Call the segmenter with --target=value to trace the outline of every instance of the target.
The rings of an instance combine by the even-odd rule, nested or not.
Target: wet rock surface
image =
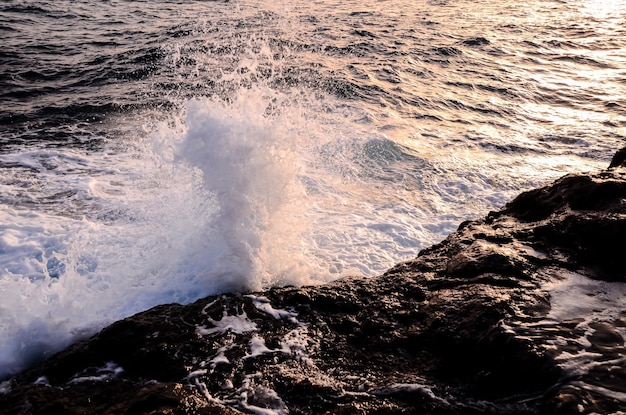
[[[535,414],[618,413],[626,407],[626,311],[626,277],[621,256],[626,250],[626,172],[620,152],[608,171],[585,175],[568,175],[548,186],[522,194],[502,209],[476,221],[466,222],[443,242],[424,250],[413,260],[399,264],[378,278],[349,278],[319,287],[277,288],[261,293],[213,296],[189,305],[162,305],[111,325],[92,338],[76,344],[35,367],[0,384],[0,414],[366,414]]]

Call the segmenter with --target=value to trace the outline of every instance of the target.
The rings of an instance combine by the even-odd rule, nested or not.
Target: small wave
[[[431,49],[434,52],[439,55],[447,57],[457,56],[462,55],[463,52],[459,49],[451,46],[447,46],[445,47],[438,47]]]
[[[556,62],[569,62],[574,63],[578,65],[585,65],[600,69],[617,69],[615,66],[607,62],[602,62],[587,56],[575,55],[554,55],[549,57],[550,60]]]
[[[36,15],[49,15],[50,10],[45,8],[33,5],[11,5],[13,6],[4,7],[0,10],[5,13],[10,13],[31,15],[35,14]]]
[[[365,30],[354,30],[352,33],[352,34],[363,37],[376,38],[377,36],[373,33],[369,31]]]
[[[487,38],[483,37],[472,37],[461,41],[462,44],[466,46],[481,46],[488,45],[491,43]]]
[[[572,49],[576,49],[580,47],[580,45],[572,41],[567,40],[555,39],[551,39],[545,42],[545,43],[549,48]]]

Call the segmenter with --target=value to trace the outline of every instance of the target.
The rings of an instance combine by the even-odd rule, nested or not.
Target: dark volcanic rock
[[[618,167],[626,167],[626,147],[624,147],[616,152],[616,153],[613,157],[609,166],[609,170],[610,169]]]
[[[419,253],[416,259],[400,264],[378,278],[349,278],[320,287],[278,288],[249,295],[233,294],[207,298],[189,305],[162,305],[112,325],[90,339],[74,345],[45,362],[0,385],[0,414],[217,414],[242,413],[277,414],[534,414],[613,413],[626,408],[625,314],[610,309],[612,302],[623,305],[625,275],[619,254],[626,251],[626,173],[616,164],[610,170],[593,175],[567,176],[546,187],[522,194],[500,211],[490,213],[485,219],[465,223],[444,241]]]

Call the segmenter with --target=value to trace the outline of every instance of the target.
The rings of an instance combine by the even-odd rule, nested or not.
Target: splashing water
[[[569,172],[600,169],[624,135],[622,66],[626,62],[621,7],[601,8],[602,1],[559,4],[512,5],[509,15],[483,13],[473,4],[438,2],[416,5],[395,1],[385,6],[358,3],[269,5],[262,2],[133,2],[100,4],[96,14],[91,3],[59,1],[29,8],[12,1],[0,7],[0,23],[12,29],[0,54],[9,75],[1,77],[0,151],[0,379],[112,322],[160,303],[187,302],[218,292],[256,290],[275,285],[323,283],[349,274],[376,275],[444,237],[465,219],[482,215],[520,192]],[[110,26],[109,16],[120,16],[116,27]]]

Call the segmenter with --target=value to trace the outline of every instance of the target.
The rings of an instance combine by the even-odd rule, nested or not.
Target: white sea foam
[[[40,376],[32,383],[38,385],[51,386],[49,380],[46,376]]]
[[[269,349],[266,345],[265,340],[261,337],[255,334],[251,339],[249,343],[250,353],[244,356],[242,359],[254,358],[260,356],[264,354],[270,354],[281,351],[280,349],[276,350]]]
[[[0,286],[3,296],[0,313],[0,377],[21,369],[30,361],[49,354],[110,322],[164,301],[190,301],[208,291],[220,291],[220,282],[200,279],[199,269],[193,270],[198,228],[210,220],[213,207],[209,197],[194,190],[198,183],[191,170],[183,167],[167,170],[156,168],[157,159],[143,153],[113,149],[95,154],[68,150],[64,155],[55,150],[5,154],[0,157],[0,164],[12,166],[2,182],[2,190],[16,200],[16,206],[0,212]]]
[[[68,383],[72,384],[88,382],[101,382],[109,380],[115,378],[124,372],[124,369],[115,363],[113,362],[107,362],[103,367],[92,369],[88,369],[84,371],[73,376]]]
[[[4,382],[0,382],[0,394],[6,394],[10,392],[12,388],[11,387],[11,381],[2,381]]]
[[[219,364],[226,364],[230,363],[229,359],[225,356],[225,352],[229,349],[225,346],[218,349],[216,355],[214,356],[210,359],[210,363],[212,368]]]
[[[286,415],[290,412],[284,401],[280,397],[274,390],[256,381],[260,376],[256,374],[246,375],[240,390],[239,400],[238,404],[245,410],[258,415]]]
[[[266,313],[270,315],[274,318],[279,320],[282,319],[287,319],[293,323],[300,324],[296,319],[297,313],[287,310],[281,309],[277,309],[273,307],[268,299],[264,297],[260,296],[250,295],[246,295],[246,297],[251,298],[254,304],[257,309]]]
[[[223,333],[228,331],[239,334],[258,330],[256,324],[252,321],[248,319],[247,315],[245,311],[237,315],[230,315],[224,314],[220,320],[214,320],[210,318],[208,320],[214,326],[208,328],[205,326],[199,326],[195,329],[198,334],[203,336],[210,335],[217,333]]]
[[[371,393],[375,395],[389,395],[401,393],[422,394],[433,400],[435,400],[444,403],[449,403],[446,399],[436,396],[432,390],[432,387],[424,384],[416,383],[397,383],[399,384],[394,384],[378,389],[372,391]]]
[[[297,247],[302,242],[300,238],[307,225],[300,206],[304,201],[304,193],[297,178],[299,168],[295,152],[299,137],[290,135],[289,124],[280,119],[267,118],[255,100],[248,96],[243,96],[227,109],[219,102],[194,100],[188,103],[185,120],[186,130],[182,139],[175,149],[175,159],[192,165],[202,172],[204,188],[215,198],[218,208],[212,224],[216,234],[220,236],[221,244],[215,257],[208,266],[207,272],[215,278],[244,278],[248,288],[259,289],[274,282],[291,281],[304,276],[305,267]]]

